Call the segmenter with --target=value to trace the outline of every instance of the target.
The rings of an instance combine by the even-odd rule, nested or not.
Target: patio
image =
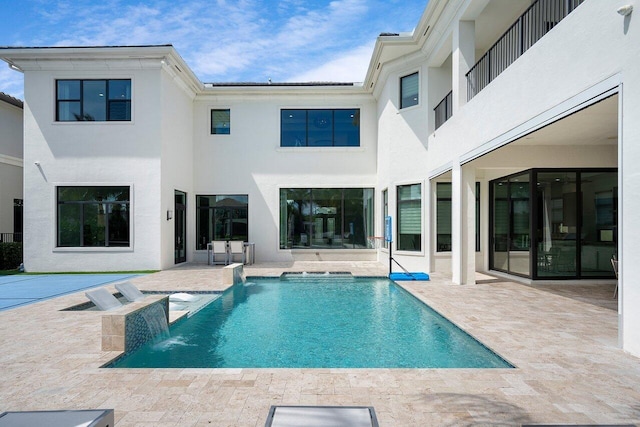
[[[564,285],[528,286],[503,280],[469,286],[452,286],[449,278],[435,274],[429,282],[401,282],[404,287],[515,365],[516,369],[473,370],[469,369],[99,369],[119,353],[100,351],[101,312],[58,311],[86,300],[82,291],[0,313],[0,362],[3,374],[0,396],[3,411],[63,409],[114,408],[117,426],[263,426],[271,405],[324,405],[373,406],[381,426],[446,425],[514,425],[538,423],[599,424],[640,423],[640,360],[617,348],[617,310],[601,302],[614,293],[611,285],[568,286]],[[140,290],[223,290],[221,268],[195,264],[132,279]],[[245,267],[246,275],[274,275],[284,271],[350,271],[355,275],[385,275],[385,265],[371,262],[300,262],[291,264],[257,264]]]

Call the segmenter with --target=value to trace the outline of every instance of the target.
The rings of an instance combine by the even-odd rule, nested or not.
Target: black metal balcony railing
[[[452,96],[453,92],[451,90],[440,102],[434,109],[435,115],[435,129],[437,129],[452,116]]]
[[[585,0],[536,0],[479,60],[467,74],[467,98],[469,101],[527,50]]]
[[[22,242],[23,233],[0,233],[0,242]]]

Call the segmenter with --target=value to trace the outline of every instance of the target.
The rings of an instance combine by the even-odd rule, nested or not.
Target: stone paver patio
[[[607,303],[613,293],[613,285],[568,285],[528,286],[504,280],[470,286],[454,286],[446,276],[433,275],[431,282],[401,282],[404,287],[515,365],[516,369],[105,369],[99,367],[119,354],[101,351],[101,312],[58,311],[87,300],[81,292],[0,313],[0,412],[24,410],[114,408],[117,426],[263,426],[271,405],[358,405],[374,407],[381,426],[455,426],[476,425],[505,426],[536,423],[595,424],[640,423],[640,360],[617,348],[617,312],[614,304]],[[142,290],[223,290],[221,269],[202,265],[189,265],[132,280]],[[365,262],[300,262],[289,264],[258,264],[244,268],[247,275],[275,275],[285,271],[352,271],[354,275],[385,275],[385,265]]]

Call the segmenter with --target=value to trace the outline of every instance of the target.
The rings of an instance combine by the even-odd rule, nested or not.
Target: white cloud
[[[22,73],[13,70],[8,67],[6,62],[0,60],[0,91],[19,99],[24,99],[23,88],[24,77]]]
[[[21,27],[14,37],[21,40],[20,45],[37,46],[60,46],[173,44],[199,78],[204,81],[265,81],[270,77],[275,81],[309,80],[324,81],[358,81],[364,78],[376,34],[383,31],[402,31],[405,24],[396,24],[397,20],[416,25],[425,0],[404,0],[398,4],[393,4],[396,0],[335,0],[316,2],[301,0],[104,0],[100,2],[88,0],[24,0],[31,2],[32,18],[26,28]]]
[[[344,52],[339,56],[313,69],[289,76],[286,81],[301,82],[316,82],[321,81],[344,82],[361,82],[364,80],[369,62],[373,51],[374,44],[372,43],[358,47],[350,51]]]

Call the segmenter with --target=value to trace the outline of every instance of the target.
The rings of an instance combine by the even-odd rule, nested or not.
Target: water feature
[[[165,307],[161,304],[152,304],[141,311],[141,315],[146,323],[153,341],[156,342],[162,341],[170,338],[170,335]]]

